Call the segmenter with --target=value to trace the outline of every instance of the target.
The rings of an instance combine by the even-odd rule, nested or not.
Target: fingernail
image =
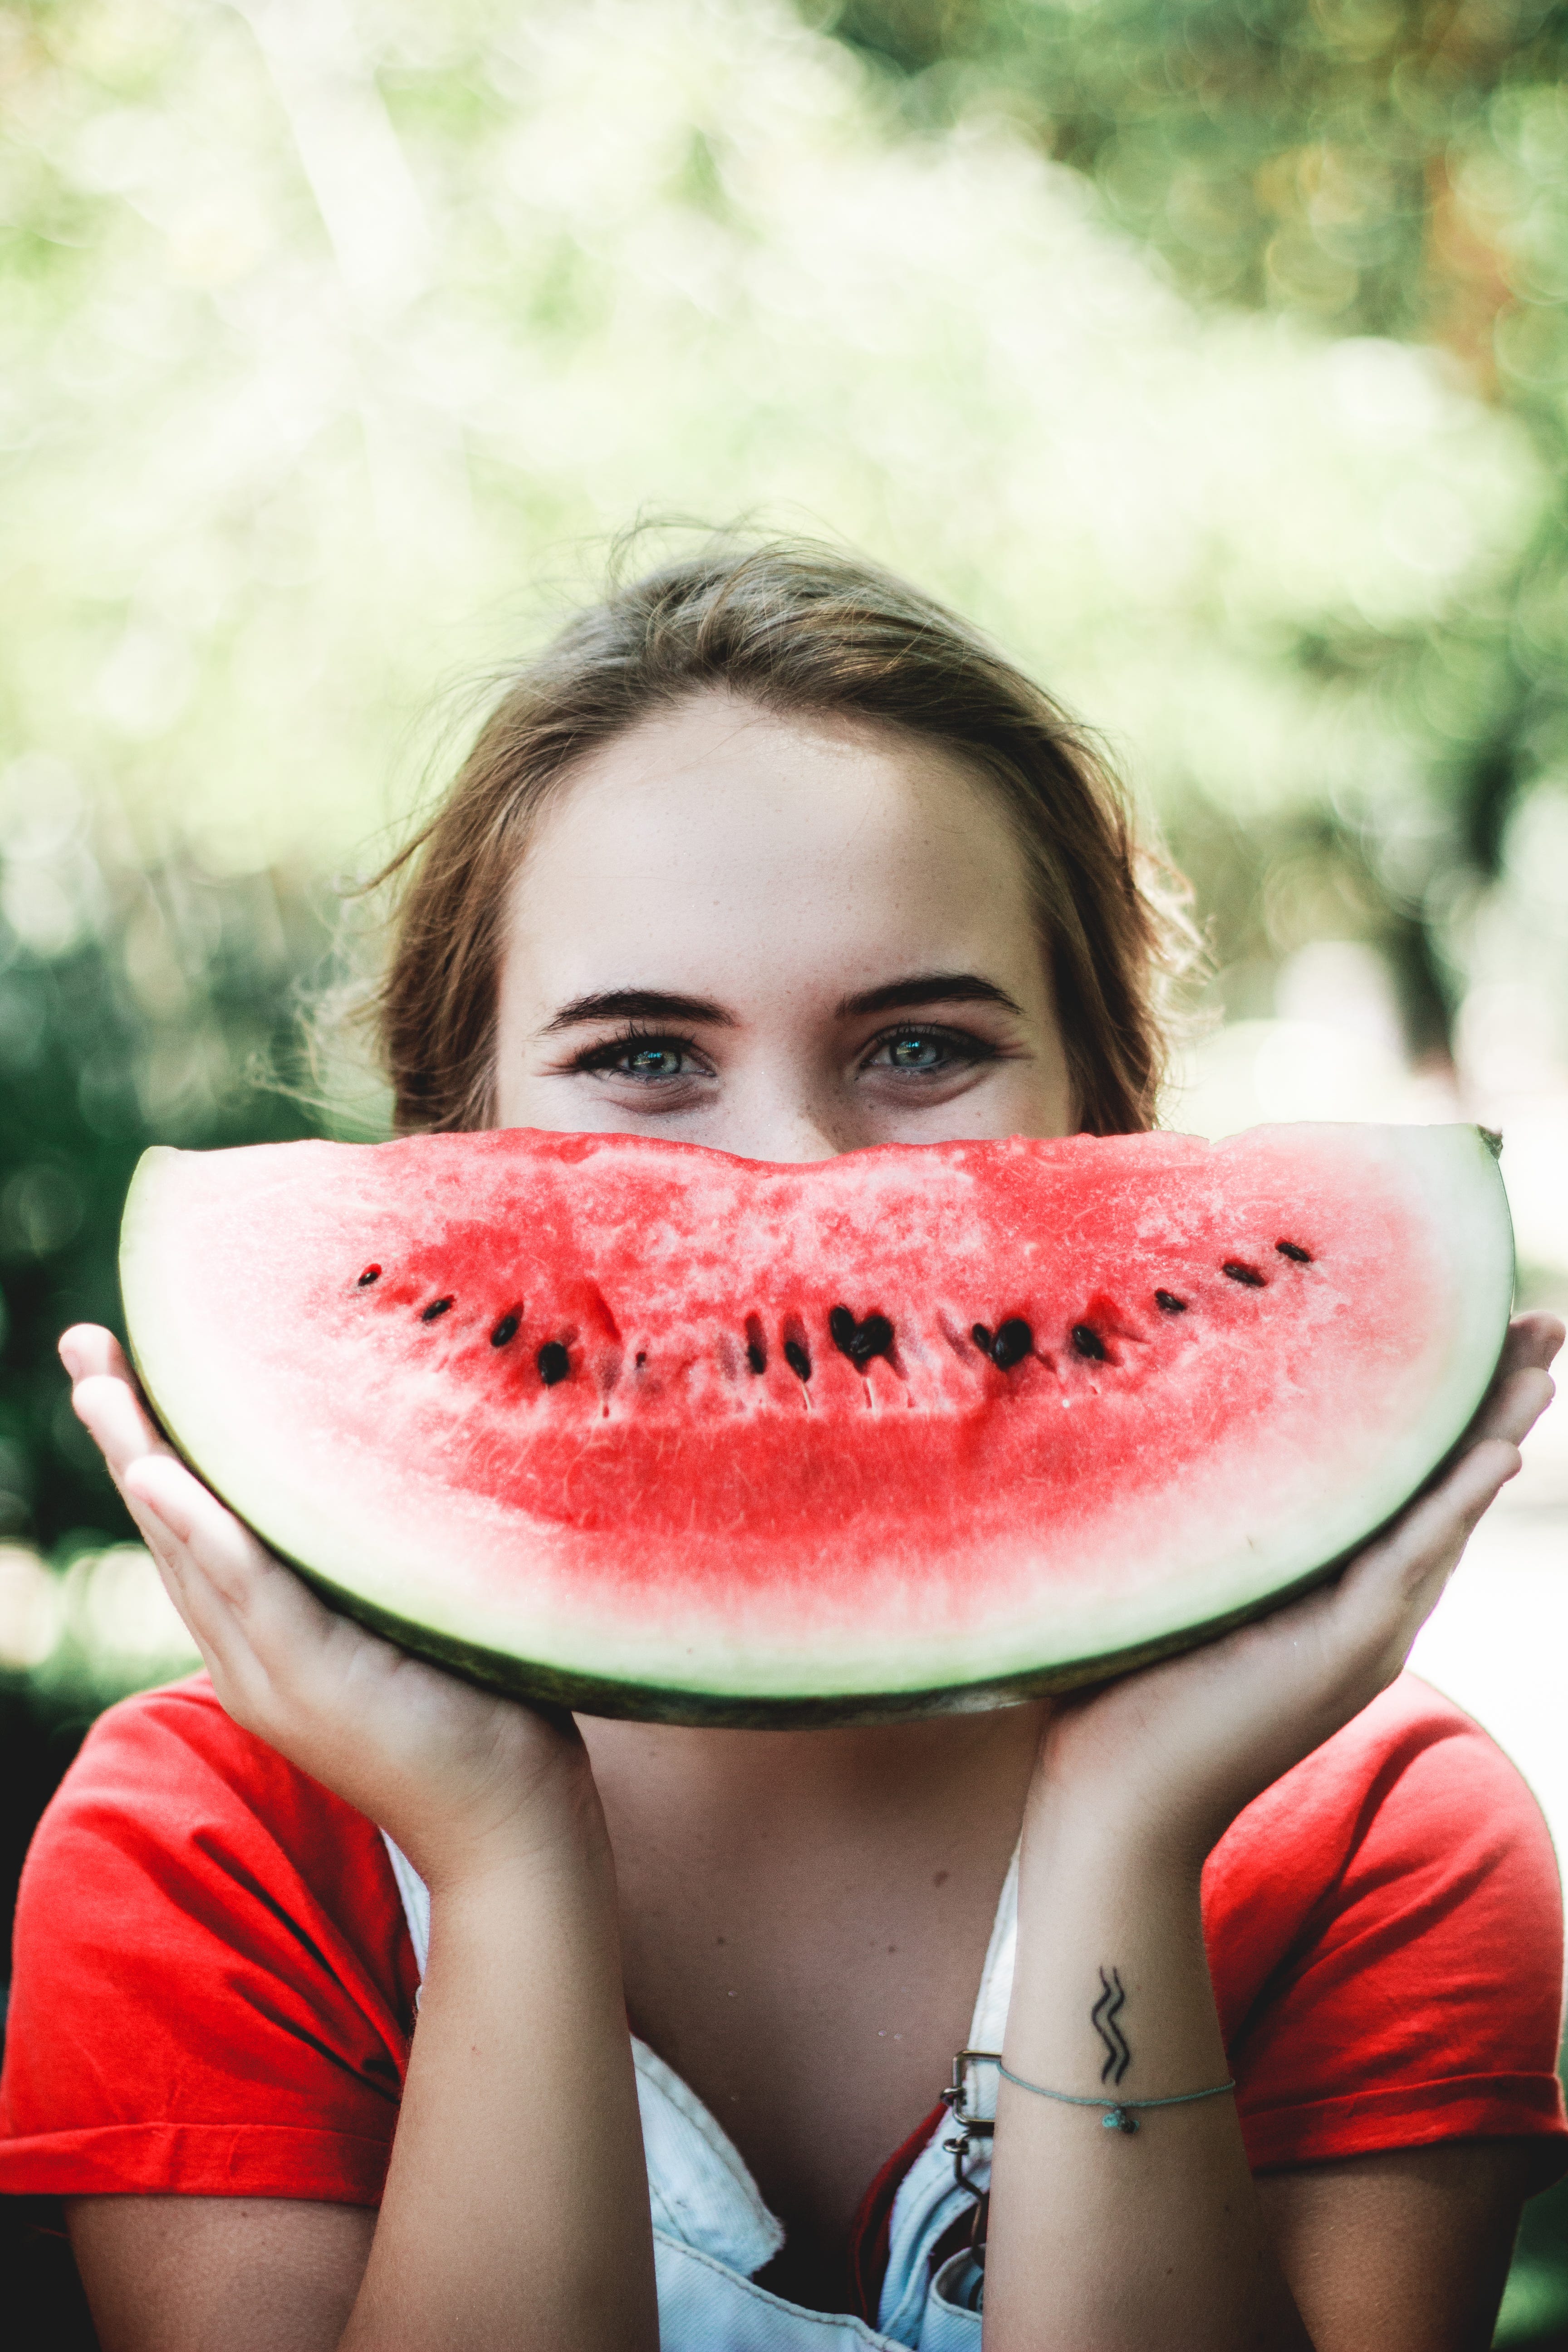
[[[60,1360],[73,1383],[81,1377],[81,1360],[78,1349],[74,1346],[61,1342],[58,1350]]]

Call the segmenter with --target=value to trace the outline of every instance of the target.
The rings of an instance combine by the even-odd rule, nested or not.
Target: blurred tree
[[[1394,633],[1345,624],[1298,635],[1292,657],[1318,678],[1372,682],[1406,740],[1421,747],[1432,822],[1388,839],[1375,787],[1364,803],[1228,825],[1218,810],[1175,812],[1173,827],[1218,919],[1222,960],[1244,966],[1291,944],[1289,920],[1268,940],[1266,877],[1282,866],[1316,866],[1319,891],[1342,894],[1347,919],[1394,959],[1416,1050],[1444,1046],[1460,972],[1453,918],[1499,873],[1509,822],[1523,793],[1568,764],[1568,9],[1557,0],[801,0],[804,14],[887,73],[909,124],[925,131],[977,109],[1003,111],[1053,157],[1091,178],[1110,217],[1158,251],[1184,289],[1204,299],[1287,313],[1336,336],[1395,337],[1437,346],[1469,388],[1515,412],[1537,443],[1552,492],[1517,566],[1481,601]]]
[[[829,19],[838,37],[904,77],[911,115],[947,112],[982,89],[996,95],[1057,158],[1093,175],[1117,218],[1165,250],[1190,288],[1215,297],[1299,310],[1349,332],[1430,336],[1451,343],[1484,373],[1492,367],[1491,330],[1499,311],[1519,297],[1516,263],[1530,258],[1496,235],[1521,191],[1500,184],[1496,167],[1561,184],[1560,158],[1546,152],[1565,126],[1557,87],[1568,53],[1568,9],[1549,0],[844,0]],[[1549,253],[1547,269],[1546,297],[1563,292]]]
[[[319,907],[292,877],[264,874],[216,883],[183,860],[149,874],[101,868],[76,845],[71,865],[82,921],[47,936],[45,917],[61,921],[59,860],[7,860],[3,883],[14,916],[33,925],[33,940],[0,919],[0,1537],[68,1551],[132,1533],[95,1451],[73,1417],[54,1343],[68,1324],[88,1318],[121,1328],[115,1255],[120,1211],[136,1159],[152,1141],[203,1146],[285,1139],[316,1130],[300,1100],[267,1084],[296,1066],[295,983],[321,962],[327,938]]]

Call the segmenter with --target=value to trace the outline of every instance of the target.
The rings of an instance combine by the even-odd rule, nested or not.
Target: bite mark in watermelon
[[[237,1513],[344,1609],[416,1649],[500,1686],[597,1712],[720,1724],[849,1721],[979,1706],[1099,1677],[1260,1612],[1327,1570],[1393,1515],[1453,1446],[1488,1385],[1507,1328],[1512,1240],[1496,1156],[1475,1128],[1297,1127],[1258,1129],[1215,1146],[1173,1135],[884,1148],[787,1167],[646,1139],[501,1131],[360,1147],[321,1142],[144,1156],[125,1209],[121,1272],[132,1350],[171,1439]]]

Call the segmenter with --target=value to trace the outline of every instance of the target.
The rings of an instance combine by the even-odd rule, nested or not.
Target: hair
[[[492,1123],[497,985],[510,884],[544,805],[587,755],[640,723],[704,692],[725,691],[770,713],[856,721],[941,747],[989,783],[1008,813],[1029,872],[1080,1129],[1106,1135],[1152,1125],[1168,1053],[1168,993],[1197,945],[1176,877],[1140,845],[1124,793],[1093,740],[976,629],[912,586],[855,555],[801,540],[738,541],[729,534],[629,582],[618,582],[505,681],[441,805],[374,879],[400,886],[385,971],[371,1003],[400,1134],[481,1128]]]

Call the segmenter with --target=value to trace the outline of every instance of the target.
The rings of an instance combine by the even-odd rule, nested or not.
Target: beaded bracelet
[[[1140,2129],[1134,2110],[1159,2108],[1200,2101],[1227,2094],[1236,2088],[1235,2079],[1194,2092],[1157,2098],[1132,2099],[1106,2103],[1103,2097],[1088,2097],[1062,2093],[1028,2082],[1014,2074],[999,2057],[995,2060],[1000,2076],[1020,2088],[1058,2103],[1087,2107],[1106,2106],[1102,2118],[1103,2127],[1131,2135]]]

